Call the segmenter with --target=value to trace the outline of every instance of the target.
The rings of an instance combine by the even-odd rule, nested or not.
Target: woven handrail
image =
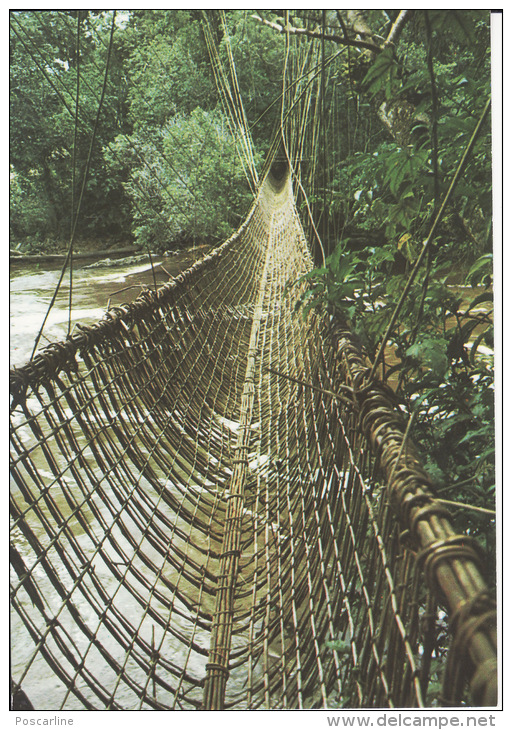
[[[331,707],[418,707],[462,701],[481,705],[495,703],[495,640],[492,632],[493,610],[473,547],[451,531],[449,517],[429,492],[429,484],[411,447],[400,454],[403,429],[382,385],[363,382],[367,369],[346,332],[326,329],[316,315],[299,316],[287,285],[311,269],[312,262],[294,204],[290,180],[265,182],[246,222],[231,239],[168,284],[106,314],[103,320],[42,351],[27,365],[11,372],[11,441],[12,691],[15,708],[29,701],[36,709],[232,709]],[[439,671],[429,659],[447,652],[447,613],[454,633],[442,694],[436,688]]]
[[[339,355],[340,381],[345,382],[348,376],[353,384],[358,400],[361,429],[373,451],[387,480],[387,494],[401,520],[406,535],[417,556],[417,562],[423,568],[427,584],[434,595],[438,594],[447,609],[454,638],[445,679],[444,698],[447,703],[456,705],[460,702],[465,680],[469,680],[475,701],[481,706],[496,706],[498,699],[497,666],[496,607],[483,573],[479,546],[473,538],[454,532],[450,513],[441,501],[436,499],[431,481],[422,467],[413,443],[408,439],[404,450],[406,426],[388,389],[378,381],[368,380],[369,370],[350,332],[337,323],[333,330],[333,338]]]

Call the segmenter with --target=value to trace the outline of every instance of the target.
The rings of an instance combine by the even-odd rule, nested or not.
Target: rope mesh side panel
[[[294,312],[295,295],[286,294],[286,284],[310,270],[311,262],[288,182],[281,187],[267,181],[243,229],[219,249],[155,293],[148,292],[63,343],[49,347],[30,364],[12,372],[12,523],[13,693],[22,688],[36,709],[187,709],[200,708],[415,707],[428,703],[429,665],[423,650],[427,638],[446,629],[436,599],[438,586],[424,581],[415,558],[422,545],[408,544],[387,484],[392,464],[379,440],[395,417],[373,405],[370,415],[355,382],[355,357],[312,316],[305,320]],[[474,570],[475,591],[460,608],[455,597],[449,609],[481,626],[490,614]],[[453,651],[447,673],[458,680],[454,698],[463,695],[464,677]],[[478,674],[478,657],[473,651],[474,685],[486,685],[489,654],[486,648],[480,658],[486,670]],[[445,569],[435,547],[424,557],[430,572]],[[424,511],[413,524],[425,532]]]
[[[16,632],[28,629],[35,648],[24,657],[13,656],[13,677],[26,688],[35,707],[183,708],[200,706],[225,506],[222,498],[234,442],[231,426],[235,420],[254,295],[261,255],[257,245],[261,221],[256,210],[251,231],[243,231],[218,258],[214,257],[159,293],[158,300],[110,311],[106,322],[84,330],[76,345],[76,366],[70,360],[70,347],[62,346],[29,367],[45,369],[36,388],[27,387],[19,378],[20,402],[13,413],[12,490],[13,541],[20,555],[12,602],[21,624],[14,626],[13,649],[20,644]],[[45,685],[33,690],[44,659],[60,679],[50,699]],[[30,593],[40,596],[32,614]],[[236,297],[236,312],[229,302]]]
[[[255,382],[260,401],[251,418],[254,430],[245,495],[245,518],[242,524],[240,572],[233,610],[235,624],[230,666],[232,673],[246,667],[247,680],[242,687],[227,683],[226,707],[272,708],[359,705],[378,706],[419,705],[423,703],[418,680],[418,603],[401,607],[394,599],[397,583],[418,599],[417,575],[410,555],[395,565],[396,580],[389,569],[381,531],[388,537],[390,517],[385,498],[377,499],[374,507],[368,493],[373,483],[360,473],[371,471],[368,454],[359,435],[354,444],[352,415],[340,411],[333,399],[292,383],[289,378],[329,386],[326,375],[332,363],[325,362],[320,330],[293,313],[294,299],[281,296],[288,279],[299,276],[308,257],[299,224],[291,207],[284,207],[273,215],[270,275],[266,278],[266,316],[259,329],[261,358]],[[328,644],[338,641],[349,649],[345,654]],[[394,657],[387,670],[383,665],[389,651]],[[390,549],[397,550],[397,532]]]

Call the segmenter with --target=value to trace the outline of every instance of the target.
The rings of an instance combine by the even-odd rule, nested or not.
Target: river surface
[[[153,271],[149,259],[133,261],[134,257],[114,262],[106,259],[105,263],[84,260],[74,268],[72,284],[71,332],[75,323],[89,324],[101,318],[109,306],[120,305],[133,300],[145,287],[154,288],[155,280],[159,287],[169,279],[169,275],[175,276],[203,255],[204,251],[193,250],[167,256],[153,257]],[[10,366],[21,366],[30,359],[36,337],[45,317],[61,272],[60,265],[42,264],[12,263],[10,273]],[[59,293],[47,319],[39,346],[39,350],[51,341],[64,340],[68,331],[69,309],[69,274],[65,275]]]

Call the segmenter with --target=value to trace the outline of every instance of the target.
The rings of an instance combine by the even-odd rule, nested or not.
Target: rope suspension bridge
[[[49,344],[22,367],[11,370],[11,572],[13,709],[28,701],[35,709],[190,710],[427,706],[434,671],[431,656],[441,626],[446,628],[442,705],[494,706],[497,702],[496,612],[475,541],[454,531],[449,511],[435,495],[406,429],[408,417],[341,322],[311,313],[304,318],[295,313],[296,294],[286,286],[312,269],[312,257],[296,208],[290,171],[285,164],[264,176],[247,219],[231,238],[157,290],[146,290],[130,304],[111,308],[97,324],[81,326],[63,342]]]

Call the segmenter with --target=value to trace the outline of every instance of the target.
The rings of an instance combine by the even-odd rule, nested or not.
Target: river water
[[[74,269],[72,285],[71,329],[74,323],[90,324],[101,318],[109,305],[117,306],[133,300],[145,287],[154,288],[155,282],[159,286],[191,265],[204,251],[191,251],[153,258],[153,270],[148,257],[131,257],[117,261],[94,262],[85,259]],[[31,356],[35,339],[46,314],[61,272],[60,265],[12,263],[10,274],[10,366],[22,366]],[[46,323],[39,347],[43,347],[50,341],[59,341],[65,338],[68,331],[69,309],[69,275],[66,274]]]

